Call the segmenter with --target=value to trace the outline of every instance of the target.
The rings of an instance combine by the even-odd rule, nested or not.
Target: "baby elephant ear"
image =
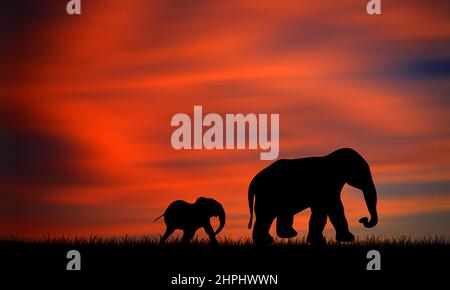
[[[196,203],[203,203],[208,201],[208,198],[203,197],[199,197],[196,201]]]

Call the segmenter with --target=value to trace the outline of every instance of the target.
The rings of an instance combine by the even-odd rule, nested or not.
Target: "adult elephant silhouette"
[[[254,208],[256,219],[253,231],[253,241],[257,244],[271,244],[274,238],[268,233],[272,223],[277,217],[276,230],[277,236],[284,238],[290,238],[296,236],[297,232],[292,228],[294,215],[307,208],[311,208],[311,213],[307,242],[311,244],[325,244],[326,241],[322,234],[328,216],[336,231],[336,241],[349,242],[354,241],[354,236],[349,230],[340,195],[343,187],[346,183],[363,191],[364,197],[370,216],[370,221],[366,216],[358,221],[368,228],[374,227],[379,222],[376,208],[377,200],[377,194],[368,163],[355,150],[348,148],[342,148],[322,157],[314,157],[294,159],[282,159],[275,162],[257,174],[250,183],[248,194],[248,199],[250,211],[250,221],[248,226],[249,230],[252,226],[253,214],[253,202],[255,198]]]
[[[183,230],[182,243],[187,243],[194,237],[195,233],[199,228],[203,227],[205,231],[208,235],[212,243],[217,243],[216,236],[223,228],[225,224],[226,215],[223,206],[217,201],[211,198],[199,197],[193,204],[180,200],[175,201],[171,203],[163,214],[153,221],[156,221],[163,216],[166,226],[166,230],[160,241],[160,244],[164,244],[168,237],[177,229]],[[220,224],[215,233],[210,222],[210,218],[215,216],[219,217]]]

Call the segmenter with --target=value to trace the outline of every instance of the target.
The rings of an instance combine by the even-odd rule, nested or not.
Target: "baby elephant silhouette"
[[[297,232],[292,228],[294,215],[307,208],[311,208],[311,216],[309,222],[309,232],[306,240],[312,244],[322,244],[326,242],[322,234],[328,216],[336,231],[336,241],[351,242],[355,239],[349,229],[340,195],[344,184],[360,189],[363,193],[370,216],[370,220],[366,217],[361,218],[360,222],[367,228],[373,227],[377,224],[378,218],[376,207],[377,201],[377,194],[368,163],[354,149],[342,148],[322,157],[314,157],[294,159],[282,159],[275,162],[257,174],[250,183],[248,195],[250,214],[249,230],[252,226],[253,210],[253,200],[256,198],[254,208],[256,219],[253,231],[253,241],[257,244],[268,244],[273,242],[273,238],[269,235],[269,230],[273,221],[277,218],[276,229],[277,235],[282,238],[290,238],[296,236]]]
[[[199,197],[193,204],[180,200],[175,201],[171,203],[163,214],[153,221],[156,221],[163,216],[166,226],[166,230],[160,241],[160,244],[164,244],[167,239],[176,229],[180,229],[184,231],[182,239],[182,243],[187,244],[194,237],[195,233],[199,228],[203,227],[205,231],[208,235],[212,243],[217,243],[216,236],[223,228],[225,224],[226,215],[223,206],[215,200],[211,198]],[[220,224],[215,233],[210,222],[210,217],[218,217],[219,217]]]

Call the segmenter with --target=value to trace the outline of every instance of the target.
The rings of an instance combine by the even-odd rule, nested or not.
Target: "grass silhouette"
[[[180,238],[173,238],[168,240],[165,245],[159,245],[160,236],[135,236],[127,235],[118,237],[116,236],[107,237],[98,235],[92,235],[88,237],[75,237],[71,238],[63,236],[51,237],[49,234],[40,238],[21,238],[13,236],[7,237],[1,240],[0,243],[5,244],[28,245],[69,246],[109,246],[120,247],[147,246],[168,247],[181,246],[180,242]],[[418,238],[414,238],[410,236],[389,237],[371,236],[361,238],[357,236],[355,241],[350,243],[344,243],[338,242],[333,239],[327,240],[327,246],[338,247],[370,247],[374,246],[381,247],[396,247],[445,246],[450,244],[444,237],[434,236],[429,236]],[[254,246],[251,237],[247,236],[243,236],[238,238],[233,238],[229,236],[218,237],[219,246],[229,247],[250,246]],[[309,247],[305,236],[297,238],[285,239],[275,238],[274,244],[267,246],[304,246]],[[196,236],[191,242],[189,246],[209,246],[209,239]]]
[[[357,238],[353,243],[340,243],[330,239],[325,246],[311,246],[306,243],[305,237],[290,239],[276,239],[274,245],[262,246],[254,245],[250,237],[233,238],[225,236],[218,238],[219,244],[215,246],[210,244],[208,239],[199,237],[194,238],[189,245],[182,245],[179,238],[173,237],[164,245],[159,245],[159,236],[133,236],[107,237],[95,235],[88,237],[53,237],[49,235],[38,238],[28,239],[13,237],[3,238],[0,243],[2,265],[15,265],[9,267],[15,272],[23,273],[30,271],[41,273],[65,273],[68,260],[66,256],[69,250],[78,250],[81,255],[82,273],[108,279],[129,274],[144,280],[150,279],[155,289],[167,288],[172,277],[179,274],[188,275],[203,275],[213,280],[216,274],[279,274],[280,286],[298,285],[300,279],[307,279],[312,275],[334,276],[340,279],[347,279],[349,273],[358,273],[358,275],[368,275],[366,268],[368,262],[367,253],[371,250],[380,251],[382,272],[396,278],[401,274],[404,280],[429,274],[445,277],[450,259],[450,244],[442,236],[415,238],[406,236],[392,237],[380,237],[376,236]]]
[[[0,255],[4,265],[16,265],[13,271],[22,273],[28,271],[50,273],[66,272],[67,252],[75,249],[81,253],[82,272],[97,275],[104,273],[107,278],[113,273],[139,275],[143,277],[152,276],[154,285],[164,287],[173,275],[198,273],[211,276],[222,273],[263,273],[272,273],[279,274],[282,282],[288,285],[295,284],[300,272],[303,276],[320,273],[343,276],[347,273],[356,272],[364,275],[368,261],[367,254],[369,250],[378,250],[381,255],[383,273],[396,273],[402,270],[408,278],[411,272],[429,272],[434,274],[449,271],[447,261],[450,261],[450,245],[446,239],[437,236],[433,237],[414,238],[406,236],[392,237],[380,237],[376,236],[357,238],[353,243],[340,243],[330,239],[325,246],[311,246],[306,243],[305,237],[290,239],[276,239],[274,245],[262,246],[254,245],[248,236],[237,238],[222,236],[218,239],[219,245],[211,245],[208,239],[199,237],[194,238],[189,245],[182,245],[179,238],[174,237],[164,245],[159,245],[159,236],[133,236],[107,237],[95,235],[88,237],[53,237],[49,235],[32,239],[9,237],[0,240]]]

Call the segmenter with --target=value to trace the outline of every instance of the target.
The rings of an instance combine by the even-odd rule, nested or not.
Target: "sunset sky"
[[[312,1],[158,1],[140,0],[118,1],[82,1],[82,16],[68,16],[65,11],[66,1],[9,1],[1,11],[0,24],[0,159],[0,236],[17,235],[21,237],[106,235],[160,235],[165,229],[163,221],[153,222],[173,200],[181,199],[192,202],[199,196],[213,197],[223,204],[227,213],[227,223],[221,236],[249,236],[247,190],[252,177],[272,162],[260,160],[259,150],[174,150],[171,146],[171,117],[178,113],[193,114],[193,105],[202,105],[204,113],[253,113],[280,114],[280,159],[325,155],[340,147],[353,147],[369,162],[379,195],[379,224],[373,229],[364,229],[357,220],[368,214],[361,191],[345,186],[342,195],[351,231],[361,236],[450,236],[450,37],[449,0],[382,1],[383,15],[370,17],[365,10],[366,0]],[[301,236],[306,234],[309,209],[296,216],[295,225]],[[327,237],[334,238],[334,230],[327,224]]]

